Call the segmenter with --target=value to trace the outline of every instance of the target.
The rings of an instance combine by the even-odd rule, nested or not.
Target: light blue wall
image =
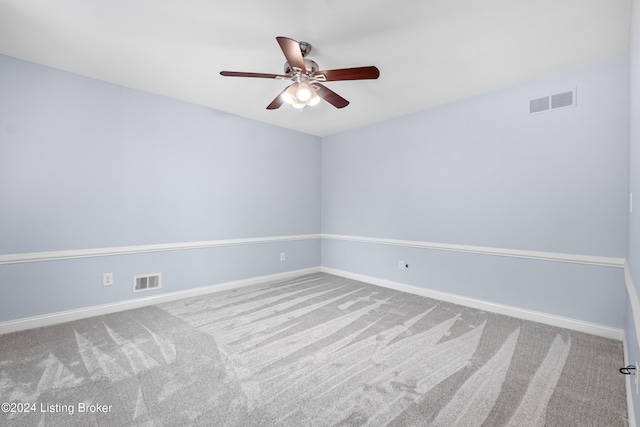
[[[629,183],[630,191],[634,193],[633,212],[628,214],[628,253],[627,260],[636,293],[640,294],[640,166],[640,75],[640,16],[640,0],[632,0],[631,30],[629,51],[630,85],[630,128]],[[627,327],[625,331],[630,364],[640,363],[640,349],[635,325],[640,319],[636,319],[630,305],[627,311]],[[640,396],[632,391],[634,409],[636,417],[636,425],[640,425]],[[637,317],[640,313],[635,313]]]
[[[637,75],[640,71],[640,0],[632,0],[632,16],[630,46],[630,59],[629,63],[630,71],[630,126],[629,185],[630,191],[634,193],[634,211],[629,216],[628,262],[637,290],[640,291],[640,173],[640,76]]]
[[[316,240],[200,249],[89,258],[82,259],[0,265],[0,287],[2,294],[0,301],[0,322],[19,319],[27,317],[160,295],[164,293],[183,291],[195,288],[318,266],[320,258],[320,243]],[[133,294],[133,275],[162,272],[162,290]],[[105,287],[101,284],[103,272],[114,272],[114,285]],[[283,264],[279,260],[280,251],[285,251],[288,259]]]
[[[0,55],[0,254],[316,233],[341,234],[614,257],[625,257],[628,135],[628,57],[615,58],[451,104],[322,139],[24,62]],[[0,266],[0,321],[131,299],[131,275],[163,271],[163,293],[320,265],[611,326],[623,328],[626,303],[620,269],[363,244],[313,240]],[[527,115],[528,99],[574,88],[578,90],[578,107],[533,116]],[[115,272],[116,286],[104,289],[100,282],[102,272]],[[400,258],[410,263],[410,270],[397,270]],[[278,262],[280,251],[287,251],[287,263]]]
[[[95,248],[318,233],[320,229],[320,138],[71,74],[0,55],[0,254]],[[163,293],[320,265],[320,241],[307,241],[77,260],[8,265],[0,265],[0,321],[133,298],[132,275],[163,271]],[[116,284],[111,289],[100,286],[103,272],[114,272]],[[279,262],[279,252],[287,251],[287,262]]]
[[[628,164],[628,56],[621,56],[497,91],[322,139],[322,229],[325,233],[622,258],[626,256],[626,220]],[[485,255],[445,253],[423,249],[407,253],[406,249],[340,241],[324,241],[322,265],[424,287],[623,328],[626,303],[621,269],[514,259],[493,259]],[[527,114],[529,99],[577,88],[577,107],[532,115]],[[398,259],[410,262],[410,270],[397,270]]]
[[[0,222],[1,226],[0,253],[26,252],[293,234],[317,233],[320,226],[319,192],[320,188],[319,138],[181,102],[105,83],[6,57],[0,57]]]
[[[322,260],[324,266],[367,276],[389,280],[466,297],[565,317],[623,329],[626,296],[622,269],[564,263],[446,251],[332,240],[322,240]],[[398,271],[397,260],[402,260],[409,264],[409,269]]]

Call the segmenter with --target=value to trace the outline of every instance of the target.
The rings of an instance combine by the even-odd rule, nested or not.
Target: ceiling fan
[[[345,99],[322,84],[326,82],[352,80],[377,79],[380,73],[378,69],[374,66],[327,70],[319,70],[318,64],[312,60],[305,58],[311,50],[312,46],[306,42],[301,42],[285,37],[276,37],[286,59],[284,74],[274,74],[247,72],[221,71],[222,76],[262,78],[272,78],[292,81],[293,83],[283,90],[266,108],[270,110],[277,109],[285,103],[291,104],[293,107],[301,109],[308,105],[316,105],[322,98],[336,108],[344,108],[350,103]]]

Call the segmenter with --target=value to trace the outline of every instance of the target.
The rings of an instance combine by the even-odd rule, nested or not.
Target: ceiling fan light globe
[[[291,84],[282,94],[282,99],[283,99],[285,103],[292,104],[296,101],[296,84]]]
[[[295,99],[286,93],[283,93],[282,98],[285,103],[289,104],[293,104],[294,101],[295,103]]]
[[[298,101],[306,104],[312,97],[313,93],[312,94],[312,89],[308,83],[302,82],[303,83],[299,83],[296,93],[296,98]]]
[[[311,98],[308,102],[309,107],[310,106],[313,106],[317,105],[320,101],[321,99],[314,90]]]
[[[308,104],[295,100],[292,104],[293,107],[297,109],[301,109],[305,107]]]

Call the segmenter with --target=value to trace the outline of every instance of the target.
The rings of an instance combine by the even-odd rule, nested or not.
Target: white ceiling
[[[173,98],[319,136],[323,136],[441,104],[554,72],[627,52],[630,17],[630,0],[301,0],[0,0],[0,53],[109,82]],[[271,112],[265,108],[288,83],[280,80],[221,77],[220,70],[282,73],[285,59],[274,37],[283,36],[312,43],[311,58],[323,69],[376,65],[382,74],[378,80],[332,82],[325,85],[352,103],[341,111],[325,102],[300,111],[287,105]]]

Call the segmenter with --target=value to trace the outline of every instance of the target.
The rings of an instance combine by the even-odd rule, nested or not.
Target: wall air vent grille
[[[155,274],[140,275],[134,276],[133,292],[139,292],[151,290],[161,288],[161,273],[153,273]]]
[[[544,97],[531,100],[530,101],[530,113],[535,113],[549,110],[550,107],[549,96]]]
[[[574,91],[564,92],[565,93],[556,94],[551,96],[551,108],[553,109],[574,106]]]
[[[529,101],[529,112],[530,114],[564,108],[572,107],[576,105],[576,89],[569,91],[567,91],[534,99]]]

